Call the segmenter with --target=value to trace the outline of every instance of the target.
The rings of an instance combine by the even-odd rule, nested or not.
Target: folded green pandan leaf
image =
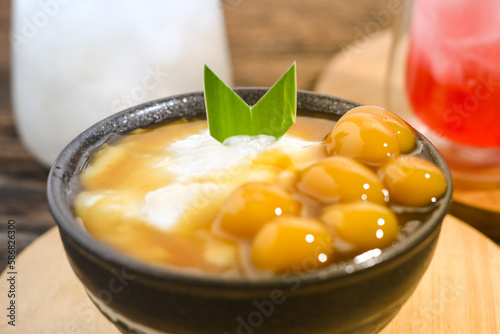
[[[256,136],[262,134],[272,136],[278,139],[295,123],[296,117],[297,96],[296,79],[296,67],[295,62],[287,71],[254,106],[250,106],[243,100],[205,65],[204,76],[204,82],[205,100],[208,123],[211,136],[222,143],[229,137],[240,135]]]

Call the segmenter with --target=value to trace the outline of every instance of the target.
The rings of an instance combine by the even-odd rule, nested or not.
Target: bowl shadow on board
[[[57,223],[68,259],[74,271],[94,303],[123,333],[312,333],[374,333],[380,330],[390,321],[413,292],[429,264],[433,255],[442,222],[450,204],[452,187],[450,174],[444,160],[433,146],[422,135],[416,134],[423,147],[420,156],[438,165],[444,172],[448,187],[445,195],[439,200],[430,218],[401,242],[384,250],[381,255],[361,263],[350,261],[335,264],[320,270],[297,274],[287,274],[264,278],[228,278],[187,274],[173,269],[157,267],[123,255],[90,236],[73,216],[72,203],[78,188],[78,178],[91,155],[114,134],[130,132],[135,129],[173,121],[183,117],[190,119],[205,115],[204,93],[196,92],[152,101],[110,116],[83,132],[62,151],[52,167],[48,182],[48,198],[51,211]],[[336,120],[348,110],[361,104],[337,97],[298,90],[298,114]],[[235,90],[247,103],[253,104],[268,90],[264,88],[241,88]]]

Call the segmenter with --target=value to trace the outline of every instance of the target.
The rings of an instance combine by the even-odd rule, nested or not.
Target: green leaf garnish
[[[279,138],[295,123],[296,117],[297,94],[296,85],[296,67],[294,63],[287,71],[254,106],[250,106],[244,101],[209,68],[205,64],[204,75],[204,81],[205,101],[208,123],[211,136],[222,143],[228,138],[237,135],[245,135],[254,136],[263,134]]]

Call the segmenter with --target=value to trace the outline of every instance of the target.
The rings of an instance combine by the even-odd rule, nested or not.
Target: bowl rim
[[[77,155],[80,149],[86,152],[95,150],[96,143],[103,143],[107,137],[96,138],[95,131],[108,128],[108,136],[122,132],[114,128],[110,130],[109,123],[118,120],[122,120],[133,114],[153,112],[155,106],[168,104],[169,101],[179,100],[183,103],[190,103],[190,98],[204,99],[203,92],[191,92],[162,98],[140,104],[116,113],[94,124],[82,132],[65,147],[55,160],[50,170],[47,183],[47,196],[50,211],[59,229],[62,237],[63,232],[78,246],[86,251],[103,266],[112,266],[120,268],[126,268],[128,273],[134,274],[142,279],[173,283],[185,286],[213,287],[231,289],[246,288],[283,288],[285,275],[299,275],[301,286],[336,278],[347,278],[351,279],[355,276],[396,260],[421,243],[439,227],[451,204],[452,184],[451,174],[444,159],[432,144],[415,129],[415,132],[427,147],[435,163],[443,172],[447,185],[446,193],[436,202],[436,207],[428,220],[397,245],[386,249],[378,256],[371,260],[355,264],[353,259],[312,271],[259,277],[229,277],[201,274],[195,274],[172,268],[164,267],[148,263],[121,253],[110,246],[94,238],[79,225],[73,214],[71,207],[65,204],[64,198],[68,196],[63,189],[77,171],[68,174],[68,170],[75,169],[77,164],[82,162],[82,155]],[[340,102],[355,107],[363,104],[335,96],[297,89],[297,100],[309,98]],[[239,94],[252,93],[264,94],[269,88],[256,87],[242,87],[233,89]],[[151,124],[142,124],[143,128],[159,121],[153,118]],[[85,148],[84,144],[91,142],[90,148]]]

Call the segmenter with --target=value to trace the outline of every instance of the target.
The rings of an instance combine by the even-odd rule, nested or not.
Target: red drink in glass
[[[500,0],[467,1],[463,0],[416,0],[414,4],[410,34],[410,44],[407,62],[406,89],[411,106],[416,117],[428,129],[427,133],[450,162],[469,162],[474,165],[499,165],[500,159]]]

